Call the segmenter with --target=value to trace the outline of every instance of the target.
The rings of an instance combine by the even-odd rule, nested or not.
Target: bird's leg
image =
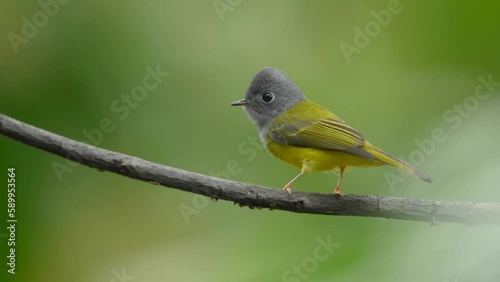
[[[345,168],[345,166],[341,166],[340,169],[340,173],[337,185],[334,191],[334,194],[337,195],[343,196],[343,194],[340,187],[341,183]]]
[[[284,186],[283,190],[286,190],[290,195],[291,193],[291,187],[294,182],[303,175],[306,171],[305,167],[303,165],[301,172],[295,177]]]

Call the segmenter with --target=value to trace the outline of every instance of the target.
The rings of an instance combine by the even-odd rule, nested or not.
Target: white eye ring
[[[264,92],[261,97],[262,101],[266,103],[271,103],[274,99],[275,97],[273,93],[271,92]]]

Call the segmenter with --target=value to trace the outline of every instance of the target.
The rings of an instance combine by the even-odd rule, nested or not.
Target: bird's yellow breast
[[[361,157],[339,151],[327,150],[323,150],[311,148],[294,146],[279,144],[267,136],[266,148],[273,156],[299,169],[303,167],[309,172],[320,171],[330,171],[341,166],[348,167],[364,167],[377,166],[381,165],[380,163],[367,160]]]

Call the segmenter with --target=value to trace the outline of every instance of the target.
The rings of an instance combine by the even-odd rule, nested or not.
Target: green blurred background
[[[431,139],[433,130],[441,128],[447,138],[417,164],[435,178],[431,185],[409,177],[390,186],[385,177],[398,173],[391,168],[353,169],[342,182],[345,193],[500,203],[500,155],[498,148],[500,137],[500,83],[485,100],[473,99],[479,76],[500,82],[500,1],[400,1],[399,10],[384,27],[374,23],[373,11],[387,10],[391,1],[106,1],[73,1],[57,5],[58,9],[34,35],[13,47],[10,32],[22,36],[23,16],[33,23],[33,16],[43,8],[35,1],[3,0],[0,16],[0,112],[30,124],[76,140],[86,140],[83,131],[96,129],[105,117],[113,121],[113,131],[103,134],[99,147],[199,173],[228,176],[235,180],[280,188],[298,172],[267,154],[262,148],[247,142],[258,134],[241,110],[228,105],[243,96],[251,77],[266,65],[284,69],[311,99],[327,107],[363,133],[373,143],[394,155],[406,158],[419,149],[414,140]],[[427,223],[365,218],[322,216],[240,208],[227,201],[212,202],[199,196],[138,181],[78,165],[58,179],[52,163],[71,164],[60,158],[0,136],[0,169],[2,225],[6,224],[6,189],[7,167],[17,168],[17,275],[6,273],[6,228],[1,230],[1,281],[416,281],[500,281],[500,226],[446,224],[432,227]],[[141,84],[149,66],[170,74],[121,118],[111,105]],[[337,179],[336,175],[317,173],[302,178],[295,186],[296,190],[331,193]],[[356,26],[363,30],[375,27],[368,43],[347,59],[340,46],[344,43],[355,47]],[[320,240],[329,240],[338,246],[322,262],[313,256]],[[461,116],[453,105],[464,105],[464,101],[473,104]],[[180,209],[192,207],[196,213],[184,217]]]

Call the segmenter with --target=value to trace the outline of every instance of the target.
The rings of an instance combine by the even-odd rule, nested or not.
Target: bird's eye
[[[273,101],[275,97],[274,98],[274,94],[270,92],[266,92],[262,95],[261,99],[266,103],[269,103]]]

